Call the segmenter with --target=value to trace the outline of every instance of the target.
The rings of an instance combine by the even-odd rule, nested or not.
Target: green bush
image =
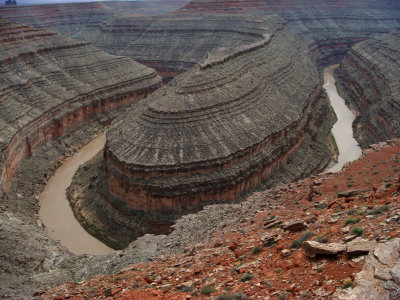
[[[243,274],[239,277],[239,281],[241,282],[245,282],[250,280],[254,278],[254,275],[250,273],[247,273],[247,272]]]
[[[364,229],[363,229],[359,227],[354,227],[351,229],[351,233],[352,233],[358,236],[362,236],[364,233]]]
[[[390,207],[389,205],[385,205],[383,206],[378,207],[380,208],[376,208],[368,212],[367,215],[374,215],[381,214],[385,211],[387,211],[391,208]]]
[[[201,293],[201,294],[206,295],[211,295],[209,294],[213,293],[217,292],[216,288],[214,286],[210,285],[206,285],[202,288]]]
[[[361,221],[361,218],[359,217],[355,217],[357,218],[352,218],[346,219],[344,224],[347,225],[351,224],[355,224]]]

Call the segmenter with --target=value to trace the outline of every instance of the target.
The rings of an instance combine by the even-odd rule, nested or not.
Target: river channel
[[[352,125],[356,115],[346,106],[344,99],[339,96],[335,83],[333,72],[339,65],[333,65],[325,69],[323,73],[324,77],[324,83],[323,87],[326,91],[330,101],[330,103],[337,117],[337,121],[332,128],[332,132],[336,141],[339,153],[337,163],[330,167],[326,172],[337,172],[341,170],[344,164],[358,159],[361,155],[362,151],[358,144],[358,142],[354,139]]]
[[[70,251],[76,254],[102,254],[111,253],[113,250],[89,234],[84,229],[75,218],[65,194],[66,190],[69,186],[75,173],[78,169],[80,165],[84,163],[93,157],[103,149],[106,139],[105,134],[101,134],[79,150],[76,154],[66,160],[56,171],[47,184],[39,199],[40,210],[39,215],[43,223],[52,237],[56,239]]]

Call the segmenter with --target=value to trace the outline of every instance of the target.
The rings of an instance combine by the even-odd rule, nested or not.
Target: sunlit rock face
[[[137,101],[155,90],[160,84],[160,78],[155,71],[128,58],[112,56],[88,44],[67,39],[55,33],[0,19],[0,176],[0,187],[6,191],[11,179],[21,161],[32,154],[44,143],[60,136],[96,115]]]
[[[108,131],[105,150],[106,178],[112,196],[126,203],[134,210],[143,212],[153,221],[167,220],[187,212],[194,211],[209,203],[234,201],[266,179],[294,155],[313,127],[321,125],[327,113],[326,99],[322,97],[320,82],[316,65],[309,56],[309,39],[292,31],[280,19],[271,17],[263,20],[265,28],[263,39],[242,47],[218,49],[210,53],[208,58],[197,66],[181,75],[115,120]]]
[[[400,136],[400,35],[400,31],[398,30],[387,34],[375,35],[371,38],[354,46],[347,54],[340,65],[339,72],[340,82],[347,97],[355,106],[359,110],[360,114],[357,120],[357,138],[364,147],[371,143],[388,139]]]

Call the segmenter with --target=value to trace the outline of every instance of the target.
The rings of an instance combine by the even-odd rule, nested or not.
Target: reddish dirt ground
[[[190,247],[182,254],[161,257],[158,261],[133,265],[113,276],[100,276],[79,284],[71,283],[36,294],[46,299],[197,299],[212,297],[219,299],[247,299],[268,299],[279,299],[318,298],[329,299],[335,290],[341,286],[345,278],[352,278],[363,268],[363,256],[354,258],[343,255],[310,258],[305,255],[301,247],[294,248],[293,242],[306,232],[311,232],[309,240],[328,239],[328,243],[341,241],[350,235],[353,227],[362,228],[364,238],[370,240],[387,240],[400,236],[399,222],[387,219],[400,212],[400,205],[398,200],[400,168],[400,141],[389,141],[365,150],[362,158],[345,166],[343,170],[336,174],[320,174],[275,190],[275,198],[282,206],[273,210],[255,211],[253,216],[242,222],[240,231],[225,227],[223,231],[216,231],[211,239],[203,244]],[[271,219],[285,221],[302,218],[307,224],[308,228],[297,232],[283,230],[279,224],[270,228]],[[267,233],[276,233],[283,238],[268,245],[260,238]],[[338,192],[355,190],[354,196],[338,197]],[[249,197],[260,197],[264,193],[258,192]]]

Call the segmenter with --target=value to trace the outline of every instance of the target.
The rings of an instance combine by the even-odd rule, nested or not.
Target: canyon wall
[[[215,16],[203,15],[198,16],[194,14],[185,16],[175,15],[152,17],[145,16],[141,17],[134,17],[130,16],[114,18],[99,28],[91,28],[74,37],[80,40],[86,40],[90,41],[100,48],[109,53],[131,57],[140,62],[156,69],[165,74],[171,73],[175,75],[189,69],[206,56],[208,52],[218,46],[223,47],[233,47],[261,40],[266,29],[261,18],[249,16],[239,16],[219,15]]]
[[[277,17],[263,18],[263,25],[269,30],[263,33],[264,41],[236,48],[216,50],[203,62],[178,77],[146,99],[137,104],[113,122],[108,132],[104,156],[106,167],[106,180],[112,196],[108,199],[113,202],[113,197],[122,201],[154,222],[169,221],[183,214],[201,209],[205,204],[219,202],[232,202],[261,183],[294,156],[305,140],[309,138],[313,127],[324,127],[323,122],[330,122],[326,100],[322,92],[318,71],[308,52],[311,40],[294,32]],[[327,162],[326,157],[308,157],[307,159]]]
[[[7,191],[11,179],[22,160],[31,155],[44,143],[62,136],[65,132],[78,126],[95,115],[123,106],[126,106],[143,98],[160,86],[160,78],[155,71],[128,58],[112,56],[103,52],[87,43],[77,42],[60,36],[55,33],[0,19],[0,187]]]
[[[309,35],[316,42],[312,46],[312,54],[319,64],[327,65],[338,62],[353,45],[368,38],[373,33],[385,33],[400,27],[400,2],[387,0],[350,0],[332,1],[310,0],[247,0],[243,1],[225,0],[218,1],[210,0],[194,0],[175,13],[182,14],[202,13],[206,14],[215,13],[224,14],[228,13],[235,14],[249,13],[254,14],[266,14],[277,13],[299,32]]]
[[[355,129],[357,138],[361,145],[365,147],[372,143],[389,139],[400,136],[400,31],[399,30],[386,34],[376,35],[364,42],[357,44],[350,50],[342,61],[338,71],[339,83],[347,98],[358,111],[359,115],[356,120]]]
[[[66,36],[71,37],[87,27],[98,27],[104,22],[111,19],[115,15],[142,14],[147,15],[162,14],[177,10],[184,5],[188,1],[181,1],[159,1],[155,2],[151,1],[114,1],[59,4],[12,6],[0,6],[0,17],[4,18],[12,22],[18,22],[26,24],[36,28],[50,29]]]

